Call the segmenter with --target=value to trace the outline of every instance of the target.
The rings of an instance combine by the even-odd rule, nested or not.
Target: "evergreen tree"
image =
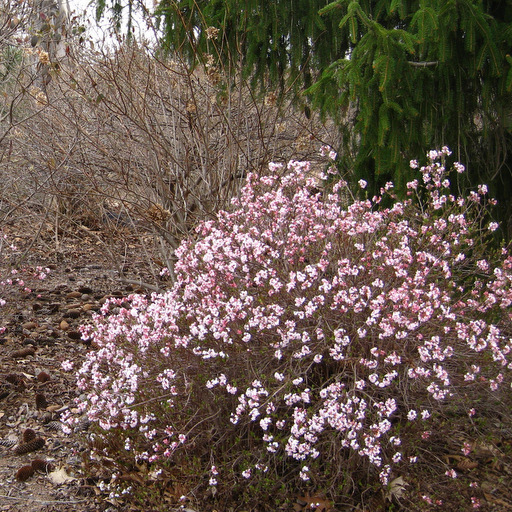
[[[507,1],[455,0],[425,0],[410,2],[402,0],[337,0],[320,11],[326,17],[333,12],[344,14],[339,26],[342,39],[349,41],[349,56],[339,60],[324,71],[323,77],[311,90],[317,103],[324,101],[321,84],[336,79],[341,92],[336,107],[351,104],[356,108],[355,136],[350,138],[355,145],[355,173],[380,183],[389,177],[401,185],[408,179],[407,158],[426,149],[449,145],[458,159],[469,163],[471,181],[493,181],[497,189],[508,192],[501,199],[507,199],[512,187],[511,135],[512,95],[512,59],[508,53],[512,51],[512,5]]]

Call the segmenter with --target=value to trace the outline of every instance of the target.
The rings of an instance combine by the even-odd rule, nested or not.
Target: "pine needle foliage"
[[[512,164],[509,153],[512,146],[510,119],[512,104],[511,38],[512,8],[507,2],[486,2],[479,0],[423,0],[419,1],[391,0],[335,0],[319,12],[324,17],[343,14],[339,28],[342,40],[349,41],[349,54],[324,71],[322,79],[309,90],[318,105],[324,108],[322,85],[336,79],[341,91],[336,104],[330,103],[333,115],[343,106],[352,105],[355,113],[355,131],[346,136],[345,166],[356,170],[356,179],[362,177],[373,182],[375,188],[391,177],[400,185],[409,179],[404,157],[420,152],[426,147],[439,147],[446,144],[454,149],[457,157],[469,162],[470,180],[494,181],[496,188],[510,192]]]
[[[265,0],[161,0],[155,12],[164,34],[162,43],[167,50],[184,55],[191,61],[201,61],[207,55],[213,55],[227,70],[242,63],[247,74],[267,90],[268,86],[285,90],[288,86],[294,89],[308,87],[316,80],[319,72],[346,53],[347,45],[341,38],[337,27],[340,18],[335,13],[328,17],[320,16],[319,11],[328,4],[328,0],[289,0],[283,1]],[[213,38],[211,29],[219,30]]]

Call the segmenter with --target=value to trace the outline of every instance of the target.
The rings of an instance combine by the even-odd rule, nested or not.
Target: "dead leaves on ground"
[[[296,502],[293,508],[295,512],[302,512],[309,511],[313,510],[317,512],[331,512],[333,509],[333,502],[325,498],[325,496],[319,495],[314,495],[306,494],[305,496],[301,496],[297,498]]]

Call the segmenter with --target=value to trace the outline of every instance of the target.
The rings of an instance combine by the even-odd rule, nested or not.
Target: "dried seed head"
[[[28,346],[24,348],[19,350],[13,351],[11,355],[12,358],[22,358],[30,355],[34,355],[35,353],[35,348],[31,346]]]
[[[34,471],[50,472],[52,469],[52,464],[49,462],[45,460],[41,459],[34,459],[31,464],[32,467]]]
[[[22,376],[18,374],[14,373],[10,373],[4,377],[5,381],[18,387],[23,389],[25,387],[25,383]]]
[[[15,455],[21,455],[35,451],[44,447],[46,441],[40,437],[38,437],[27,443],[20,443],[14,450]]]
[[[33,440],[37,437],[36,432],[32,429],[28,428],[24,430],[23,435],[23,442],[26,443],[27,443]]]
[[[29,479],[34,474],[34,470],[32,466],[31,465],[27,465],[22,467],[17,471],[15,476],[18,481],[25,481]]]
[[[36,408],[39,409],[45,409],[48,407],[48,403],[44,394],[38,392],[35,396],[35,400]]]
[[[49,381],[51,378],[49,374],[43,371],[42,371],[37,375],[37,379],[38,381],[43,383]]]

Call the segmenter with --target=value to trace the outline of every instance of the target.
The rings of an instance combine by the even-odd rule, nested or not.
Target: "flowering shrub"
[[[78,406],[97,425],[95,447],[106,456],[115,453],[119,475],[127,466],[144,463],[159,474],[195,472],[197,480],[188,479],[190,493],[202,486],[234,493],[246,486],[275,491],[282,485],[312,485],[334,495],[347,491],[355,479],[369,483],[374,475],[384,486],[419,460],[440,412],[449,409],[472,416],[478,397],[510,387],[511,353],[512,256],[487,249],[487,242],[498,225],[489,221],[486,186],[464,197],[451,196],[444,162],[449,150],[430,151],[428,165],[419,169],[418,179],[408,184],[409,197],[386,208],[378,206],[384,196],[393,196],[393,185],[388,183],[379,198],[347,201],[350,191],[342,180],[320,194],[309,174],[309,163],[292,161],[287,168],[272,163],[266,175],[251,174],[232,210],[198,226],[198,239],[183,242],[177,252],[177,283],[169,292],[148,298],[136,295],[107,303],[93,325],[83,327],[83,334],[95,348],[76,374],[85,398]],[[455,164],[455,171],[464,172],[463,165]]]

